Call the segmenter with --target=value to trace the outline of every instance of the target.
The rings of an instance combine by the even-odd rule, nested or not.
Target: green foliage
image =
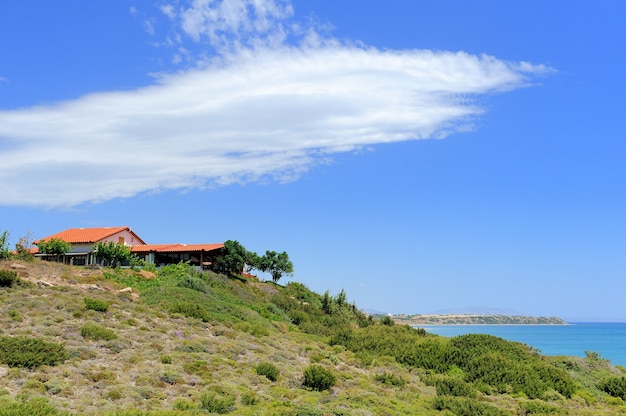
[[[508,413],[493,406],[475,400],[470,398],[449,396],[436,396],[433,401],[433,409],[440,411],[448,410],[456,416],[508,416]]]
[[[8,311],[8,315],[11,319],[12,320],[16,322],[21,322],[23,321],[23,317],[19,311],[20,310],[12,309]]]
[[[556,413],[559,413],[559,408],[553,405],[537,400],[521,402],[519,406],[520,411],[518,411],[518,414],[525,415],[534,415],[532,414],[540,415],[544,415]]]
[[[435,383],[436,391],[437,395],[442,396],[449,396],[476,397],[476,390],[469,384],[462,380],[452,377],[444,376],[436,379]]]
[[[168,311],[172,314],[180,314],[190,318],[194,318],[202,320],[204,322],[209,322],[211,319],[211,314],[207,311],[203,305],[182,300],[175,301],[169,306]]]
[[[606,378],[599,383],[598,384],[598,388],[611,396],[621,398],[626,401],[626,376],[622,376],[620,377],[610,377]]]
[[[17,337],[0,336],[0,363],[4,364],[10,367],[15,367],[34,368],[43,365],[48,365],[53,366],[63,362],[69,357],[63,345],[45,341],[37,338],[25,337],[21,336]]]
[[[258,337],[269,336],[269,330],[264,326],[260,324],[256,323],[241,322],[236,324],[234,328],[241,331],[246,332],[258,338]]]
[[[329,291],[330,290],[326,290],[323,295],[321,299],[321,308],[323,312],[329,315],[332,315],[334,311],[334,303]]]
[[[86,339],[95,340],[110,340],[117,339],[117,335],[113,331],[102,326],[94,322],[86,322],[80,329],[80,335]]]
[[[131,247],[120,243],[115,243],[111,241],[100,241],[93,247],[93,251],[96,257],[103,264],[105,261],[110,267],[115,267],[124,262],[131,260]]]
[[[57,259],[64,255],[71,250],[71,244],[61,239],[57,238],[52,238],[48,240],[41,240],[36,243],[39,252],[43,254],[56,255]]]
[[[314,364],[310,365],[304,369],[304,375],[303,386],[310,389],[318,391],[328,390],[335,384],[336,378],[331,371],[321,366],[321,365]]]
[[[220,393],[213,391],[208,391],[203,394],[200,398],[200,407],[210,413],[225,414],[230,412],[235,402],[235,397],[225,392]]]
[[[353,351],[393,357],[399,363],[416,368],[421,368],[443,374],[456,367],[461,370],[466,382],[488,385],[499,392],[523,393],[530,398],[540,398],[549,391],[553,390],[566,397],[570,397],[576,389],[576,383],[568,374],[553,361],[540,355],[524,344],[507,341],[500,338],[487,335],[473,334],[447,339],[429,336],[424,331],[416,330],[405,325],[399,326],[372,325],[365,328],[355,329],[344,328],[336,331],[330,338],[331,345],[340,344]]]
[[[209,289],[208,285],[200,278],[192,276],[186,275],[176,285],[180,287],[185,287],[196,291],[204,293],[208,293]]]
[[[493,336],[481,334],[469,334],[453,338],[450,343],[451,350],[450,361],[465,371],[467,380],[473,382],[480,382],[493,386],[500,392],[504,392],[511,388],[516,392],[524,393],[530,398],[539,398],[548,391],[552,389],[569,398],[576,391],[576,386],[572,378],[563,370],[547,359],[542,357],[529,347],[523,344],[509,341]]]
[[[395,325],[395,322],[391,316],[385,315],[380,319],[380,323],[383,325],[387,326],[391,326]]]
[[[38,397],[30,400],[20,401],[12,401],[0,403],[0,416],[60,416],[69,415],[68,413],[60,411],[50,404],[46,398]]]
[[[8,231],[4,230],[0,235],[0,259],[7,259],[11,257],[11,251],[9,247],[9,235]]]
[[[109,308],[109,303],[105,301],[91,298],[84,298],[84,300],[85,306],[87,310],[92,310],[100,312],[107,312]]]
[[[11,287],[19,280],[16,272],[11,270],[1,269],[0,270],[0,287]]]
[[[15,252],[13,257],[20,260],[30,262],[34,260],[34,254],[30,250],[32,247],[32,233],[30,232],[25,236],[21,236],[18,241],[15,245]]]
[[[158,271],[158,276],[162,283],[170,282],[178,282],[185,278],[192,277],[198,277],[199,275],[193,267],[187,262],[182,261],[176,264],[171,264],[161,267]]]
[[[272,381],[277,381],[278,377],[280,373],[278,369],[274,364],[267,362],[260,362],[255,368],[256,373],[259,375],[264,376],[268,379]]]
[[[265,255],[260,258],[259,262],[258,269],[264,272],[270,273],[274,282],[278,282],[283,275],[292,275],[294,271],[294,266],[286,252],[279,253],[267,250]]]
[[[403,378],[392,373],[388,372],[385,372],[380,374],[376,374],[374,377],[375,380],[381,383],[389,386],[402,387],[406,385],[407,381]]]
[[[218,273],[229,274],[241,274],[244,270],[248,253],[244,246],[236,240],[227,240],[224,245],[220,254],[216,258],[212,265],[212,270]]]

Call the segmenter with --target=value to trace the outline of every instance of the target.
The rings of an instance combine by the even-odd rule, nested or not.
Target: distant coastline
[[[569,325],[566,321],[557,317],[545,317],[523,316],[483,314],[446,314],[436,315],[432,314],[426,315],[414,314],[416,315],[399,314],[391,316],[395,322],[414,326],[421,325]]]

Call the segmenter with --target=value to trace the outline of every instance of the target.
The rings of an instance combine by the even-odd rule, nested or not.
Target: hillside
[[[295,281],[284,286],[196,271],[183,264],[167,267],[155,273],[126,270],[94,270],[51,263],[2,261],[0,265],[0,325],[0,415],[181,415],[204,414],[259,415],[513,415],[546,414],[609,415],[626,412],[624,372],[592,353],[585,358],[543,357],[525,345],[485,335],[471,335],[446,339],[386,319],[374,320],[346,301],[345,293],[318,295]],[[6,281],[15,271],[18,281]]]
[[[394,315],[393,319],[400,324],[417,325],[568,325],[565,321],[560,318],[554,317],[515,316],[509,315],[479,314],[452,314],[430,315],[419,315]]]

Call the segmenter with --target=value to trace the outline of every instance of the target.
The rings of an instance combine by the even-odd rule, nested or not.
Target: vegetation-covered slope
[[[517,415],[540,414],[603,415],[626,413],[623,369],[614,367],[594,353],[583,358],[542,356],[525,345],[486,335],[470,335],[448,339],[395,323],[390,318],[372,319],[347,302],[345,293],[318,295],[297,282],[284,286],[210,273],[199,273],[182,264],[165,268],[153,275],[125,270],[91,270],[52,263],[0,261],[0,415],[41,415],[86,414],[136,415],[142,414],[321,415]]]

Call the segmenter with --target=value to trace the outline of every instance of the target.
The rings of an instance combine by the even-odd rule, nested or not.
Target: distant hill
[[[560,318],[556,317],[543,317],[523,316],[509,315],[487,314],[435,314],[431,315],[393,315],[393,320],[399,323],[415,326],[424,325],[567,325],[567,322]]]

